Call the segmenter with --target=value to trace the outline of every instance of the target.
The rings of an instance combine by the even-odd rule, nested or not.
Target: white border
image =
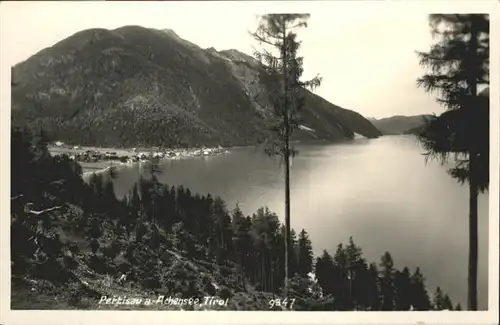
[[[157,324],[164,323],[191,324],[195,323],[210,324],[384,324],[413,324],[420,322],[427,324],[474,324],[499,324],[499,299],[498,295],[499,281],[499,203],[499,124],[500,120],[499,107],[499,53],[500,1],[477,0],[445,1],[387,1],[355,1],[358,5],[362,2],[364,10],[378,9],[391,10],[396,14],[411,13],[489,13],[491,22],[490,35],[491,46],[490,101],[491,105],[490,148],[491,149],[489,203],[490,222],[489,247],[489,310],[480,312],[248,312],[244,311],[232,312],[192,312],[122,311],[10,311],[10,227],[9,216],[10,152],[9,148],[10,126],[10,67],[5,65],[6,50],[0,43],[1,51],[0,79],[1,121],[0,136],[3,168],[0,168],[0,206],[2,210],[0,221],[2,233],[0,244],[1,250],[0,323],[9,325],[14,324],[67,324],[73,322],[80,324]],[[185,2],[165,3],[165,6],[192,6],[194,10],[202,10],[208,6],[221,8],[220,13],[226,13],[234,10],[258,13],[279,12],[308,12],[312,10],[334,10],[343,1],[299,1],[205,2]],[[0,5],[0,40],[16,34],[3,24],[1,16],[15,14],[12,2],[5,8],[5,2]],[[118,6],[127,4],[116,2],[102,2],[101,6]]]

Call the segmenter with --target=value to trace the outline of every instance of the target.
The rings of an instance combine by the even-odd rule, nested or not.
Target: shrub
[[[77,268],[78,267],[78,263],[73,257],[66,255],[63,258],[63,263],[68,269],[73,270]]]
[[[70,279],[74,278],[74,275],[64,267],[56,260],[51,258],[47,258],[42,262],[35,264],[33,270],[33,276],[40,278],[45,279],[53,283],[57,283],[62,284],[67,283]]]
[[[106,263],[103,259],[96,255],[93,255],[89,257],[88,262],[88,266],[96,272],[99,273],[103,274],[107,272],[109,269]]]
[[[130,272],[131,270],[131,264],[126,262],[122,262],[118,264],[117,268],[120,273],[126,274]]]
[[[71,291],[69,295],[68,302],[69,305],[74,307],[78,307],[81,301],[81,295],[80,293],[76,291]]]
[[[125,257],[129,262],[134,263],[135,261],[135,255],[134,257],[135,247],[136,249],[135,245],[131,244],[126,248]]]
[[[202,283],[204,287],[204,291],[207,295],[211,296],[215,296],[217,292],[217,291],[211,280],[208,276],[204,276],[202,280]]]
[[[103,235],[103,231],[101,227],[101,222],[97,219],[92,219],[90,227],[87,229],[86,234],[91,238],[97,239]]]
[[[104,255],[112,260],[113,260],[120,254],[121,250],[120,244],[118,242],[114,242],[112,243],[106,247],[104,247],[103,251]]]
[[[96,254],[100,246],[98,241],[95,239],[93,239],[90,243],[90,247],[91,249],[93,254]]]
[[[77,244],[75,243],[67,243],[66,245],[68,250],[74,255],[78,254],[79,253],[79,249]]]
[[[229,288],[225,286],[221,286],[221,287],[218,294],[221,299],[228,299],[232,297],[232,292]]]
[[[161,288],[161,283],[159,277],[154,274],[149,274],[142,279],[141,284],[144,288],[153,290]]]

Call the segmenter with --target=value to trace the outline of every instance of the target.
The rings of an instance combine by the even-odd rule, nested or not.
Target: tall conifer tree
[[[303,71],[303,58],[297,56],[300,45],[295,32],[298,28],[307,27],[308,14],[267,14],[260,17],[260,21],[256,31],[252,34],[255,39],[259,41],[264,48],[261,52],[256,52],[255,56],[262,62],[276,88],[275,91],[271,91],[271,100],[274,107],[274,120],[270,129],[275,132],[273,136],[265,141],[269,144],[266,150],[268,154],[283,156],[285,168],[285,286],[285,297],[288,292],[288,282],[290,278],[290,257],[292,253],[290,239],[290,158],[294,156],[295,151],[290,144],[290,138],[293,132],[298,126],[298,113],[303,105],[305,87],[313,88],[320,85],[321,79],[317,77],[308,81],[299,81]]]
[[[489,85],[489,16],[484,14],[434,14],[429,17],[433,35],[438,37],[438,42],[432,46],[428,53],[419,53],[421,65],[429,69],[429,73],[418,79],[417,85],[429,92],[437,92],[438,102],[449,110],[431,121],[419,137],[427,153],[427,158],[437,158],[446,162],[452,154],[455,159],[455,167],[449,170],[450,175],[463,183],[467,181],[469,185],[469,223],[468,310],[477,310],[477,275],[478,253],[478,192],[487,189],[489,181],[489,102],[487,96],[478,96],[478,87]]]

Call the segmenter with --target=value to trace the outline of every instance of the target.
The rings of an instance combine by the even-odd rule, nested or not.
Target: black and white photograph
[[[399,324],[442,320],[448,323],[492,324],[498,321],[498,171],[499,167],[498,48],[493,45],[498,25],[499,1],[431,1],[400,2],[396,1],[232,1],[28,2],[14,1],[1,4],[3,151],[11,156],[3,158],[2,209],[11,218],[2,218],[2,310],[10,312],[0,322],[15,325],[17,311],[77,311],[121,311],[222,312],[198,314],[197,319],[237,323],[238,316],[227,311],[252,311],[244,322],[249,323],[254,313],[267,322],[283,318],[281,323],[313,323],[318,311],[337,322],[346,316],[363,315],[364,324],[399,314]],[[121,316],[121,324],[149,321],[137,312],[133,318]],[[287,317],[261,311],[281,311]],[[30,316],[38,323],[51,320]]]

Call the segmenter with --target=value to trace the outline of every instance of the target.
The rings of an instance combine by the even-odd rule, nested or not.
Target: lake
[[[438,285],[450,296],[455,304],[459,302],[466,307],[468,251],[468,187],[460,185],[446,173],[446,167],[436,162],[425,164],[422,150],[411,136],[387,136],[372,140],[360,139],[338,144],[320,144],[298,145],[299,154],[293,161],[291,172],[291,226],[298,232],[304,227],[310,235],[315,254],[320,254],[324,248],[333,254],[338,243],[347,242],[350,236],[363,249],[365,257],[371,262],[379,262],[382,254],[387,250],[391,253],[398,268],[408,266],[412,271],[418,265],[427,279],[428,292],[432,295]],[[163,172],[158,178],[169,185],[183,185],[193,192],[223,197],[231,210],[238,204],[246,214],[251,214],[262,206],[267,206],[284,220],[284,190],[283,171],[277,159],[267,157],[260,151],[253,148],[236,148],[228,155],[163,161]],[[479,309],[487,309],[488,283],[488,193],[479,196]],[[128,192],[141,173],[145,173],[144,164],[120,169],[115,185],[116,195],[121,196]]]

